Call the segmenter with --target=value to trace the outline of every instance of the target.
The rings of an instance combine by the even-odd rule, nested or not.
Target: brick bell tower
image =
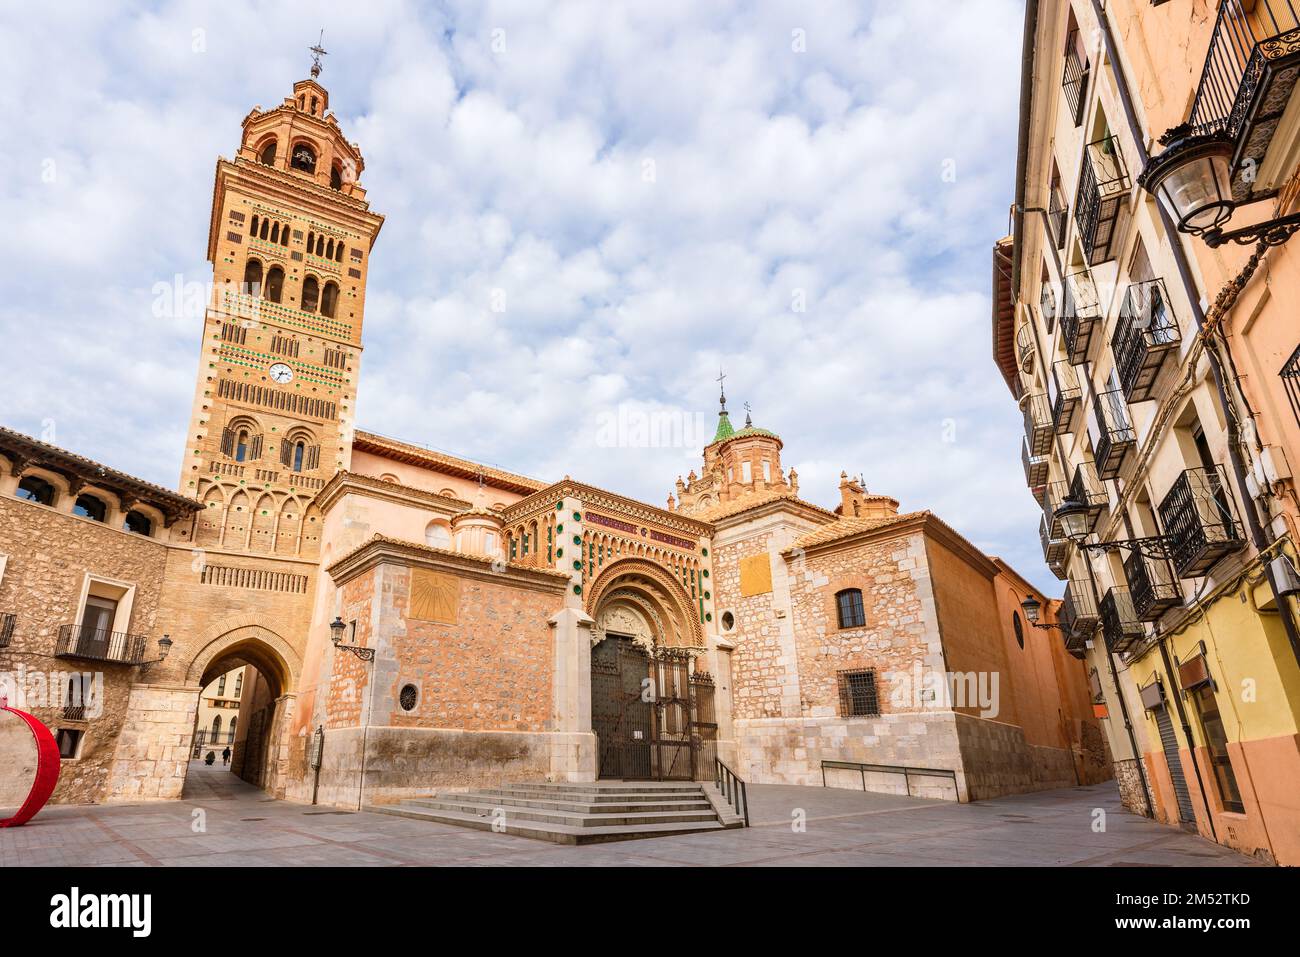
[[[383,217],[371,212],[360,179],[365,164],[358,146],[344,137],[319,78],[321,49],[317,46],[310,78],[294,84],[292,95],[272,109],[255,108],[243,119],[241,144],[234,160],[217,160],[207,255],[213,267],[213,289],[203,327],[200,361],[179,489],[205,504],[191,529],[178,530],[178,537],[202,548],[311,559],[319,555],[320,518],[309,501],[337,470],[348,467],[360,360],[367,270]]]

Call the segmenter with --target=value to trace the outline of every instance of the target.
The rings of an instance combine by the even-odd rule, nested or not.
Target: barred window
[[[841,716],[876,716],[880,715],[876,681],[876,673],[874,669],[855,671],[842,671],[838,673]]]
[[[862,596],[862,592],[858,589],[848,589],[837,593],[836,598],[839,628],[846,628],[861,627],[865,625],[865,615]]]

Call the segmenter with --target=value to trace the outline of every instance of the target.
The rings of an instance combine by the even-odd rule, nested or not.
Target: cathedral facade
[[[749,421],[735,429],[721,396],[717,431],[698,472],[678,481],[661,508],[567,477],[547,483],[356,428],[368,265],[383,223],[360,184],[365,160],[329,110],[329,94],[313,75],[274,108],[247,114],[235,159],[218,161],[207,248],[214,272],[178,492],[162,489],[29,436],[0,429],[0,692],[56,730],[65,762],[56,801],[177,799],[184,786],[201,689],[232,668],[245,669],[233,771],[277,797],[355,808],[455,788],[515,781],[590,781],[600,778],[712,779],[720,761],[746,781],[894,789],[964,800],[1106,779],[1110,764],[1081,664],[1019,614],[1033,587],[928,511],[900,513],[898,501],[843,475],[839,501],[826,507],[800,499],[797,472],[782,465],[783,439]]]

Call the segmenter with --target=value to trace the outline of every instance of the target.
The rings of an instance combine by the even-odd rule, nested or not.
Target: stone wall
[[[956,725],[966,779],[971,800],[983,800],[1005,795],[1062,787],[1073,787],[1079,783],[1072,754],[1069,750],[1031,744],[1026,741],[1023,729],[1018,726],[958,713]]]
[[[16,623],[10,646],[0,650],[0,669],[11,705],[30,712],[55,732],[62,728],[83,732],[77,758],[63,760],[59,783],[51,800],[60,803],[85,803],[106,800],[110,771],[138,668],[123,664],[54,657],[60,626],[74,624],[78,619],[82,591],[87,574],[134,586],[128,632],[150,637],[146,657],[157,656],[154,641],[164,629],[159,619],[160,594],[168,548],[163,542],[6,495],[0,497],[0,554],[8,556],[0,585],[0,613],[15,613]],[[66,717],[62,704],[69,676],[87,674],[95,693],[82,720]]]
[[[198,688],[145,685],[141,684],[131,689],[128,709],[103,797],[104,801],[124,801],[176,799],[181,796],[189,757],[198,702]]]
[[[947,711],[906,714],[885,714],[878,717],[775,719],[752,719],[736,722],[739,753],[737,772],[746,782],[822,786],[822,760],[954,770],[957,778],[957,793],[947,778],[913,779],[912,794],[951,799],[964,792],[962,759],[954,713]],[[901,776],[879,775],[868,778],[868,791],[900,792]],[[846,775],[830,773],[826,782],[832,786],[861,787],[861,779],[856,772]]]

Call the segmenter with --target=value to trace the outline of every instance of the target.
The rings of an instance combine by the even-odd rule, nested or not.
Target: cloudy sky
[[[990,358],[990,246],[1006,229],[1013,184],[1022,3],[1012,0],[723,4],[661,0],[651,3],[212,3],[58,3],[0,6],[0,355],[0,421],[172,488],[178,477],[198,358],[199,316],[157,313],[157,283],[208,281],[205,250],[215,157],[233,155],[247,110],[277,104],[308,71],[307,48],[325,28],[325,82],[345,134],[361,144],[371,207],[387,216],[370,268],[358,425],[549,480],[566,474],[662,505],[677,476],[691,470],[716,422],[719,365],[737,423],[750,402],[755,423],[779,432],[806,499],[833,506],[840,470],[863,474],[870,490],[895,495],[906,509],[932,508],[976,543],[1057,594],[1037,547],[1037,515],[1019,469],[1019,415]]]

